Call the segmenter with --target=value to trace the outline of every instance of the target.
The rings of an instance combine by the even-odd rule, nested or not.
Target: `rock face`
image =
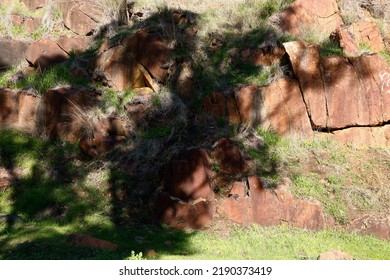
[[[379,238],[386,239],[390,239],[390,213],[373,213],[371,214],[366,214],[356,219],[351,222],[350,229],[355,230],[361,233],[374,235]]]
[[[2,39],[1,41],[0,39],[0,50],[1,48],[0,57],[0,73],[9,69],[11,66],[16,65],[22,60],[25,52],[27,48],[27,43],[21,41],[15,40],[6,39]]]
[[[312,133],[312,129],[302,97],[298,83],[288,77],[280,78],[277,82],[265,87],[259,87],[255,85],[244,86],[240,86],[230,92],[214,92],[209,96],[204,99],[204,107],[206,112],[217,120],[221,118],[227,118],[230,123],[235,124],[249,124],[255,126],[259,125],[266,129],[271,128],[281,135],[283,135],[297,131],[310,135]]]
[[[304,0],[297,0],[283,11],[275,16],[273,20],[278,27],[294,35],[299,35],[302,31],[313,29],[318,33],[322,33],[329,34],[343,23],[338,11],[337,1],[333,0],[316,1]]]
[[[390,125],[386,125],[381,127],[354,127],[340,130],[333,132],[333,137],[339,142],[346,144],[352,143],[356,146],[367,147],[386,147],[390,146]]]
[[[285,186],[280,186],[274,190],[268,190],[263,187],[259,178],[254,176],[248,178],[248,191],[244,190],[237,190],[237,185],[234,190],[235,194],[220,201],[218,212],[237,223],[244,224],[256,223],[265,226],[269,226],[285,224],[298,227],[316,230],[323,229],[325,225],[324,216],[320,205],[315,203],[304,200],[294,199],[289,191],[285,189]],[[240,188],[246,188],[242,184]],[[243,197],[239,194],[245,194]]]
[[[42,8],[46,5],[48,1],[46,0],[21,0],[21,2],[25,4],[31,11],[32,9],[32,11],[37,9]]]
[[[66,1],[60,4],[63,14],[63,21],[66,27],[73,31],[79,35],[92,35],[103,16],[103,7],[100,7],[96,4],[97,2],[90,0],[84,1],[76,0],[71,1]]]
[[[166,168],[163,183],[163,191],[159,193],[156,202],[156,216],[159,221],[172,227],[182,229],[187,227],[196,229],[205,227],[212,219],[215,208],[214,204],[214,193],[211,188],[209,177],[210,167],[210,160],[206,150],[193,149],[183,151],[173,158],[170,163]]]
[[[376,126],[390,121],[390,95],[384,90],[384,86],[388,84],[384,78],[390,72],[390,68],[386,62],[378,55],[371,55],[353,58],[339,57],[339,56],[320,58],[317,45],[308,45],[301,41],[285,43],[286,50],[289,55],[295,75],[298,77],[299,82],[310,119],[315,127],[319,129],[333,130],[345,128],[353,126]]]

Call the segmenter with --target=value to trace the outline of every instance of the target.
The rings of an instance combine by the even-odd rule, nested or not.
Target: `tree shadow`
[[[201,40],[194,30],[199,15],[194,12],[164,8],[144,20],[123,28],[109,41],[112,47],[142,28],[147,28],[159,33],[166,41],[175,42],[172,58],[166,66],[170,72],[163,93],[153,95],[155,103],[140,121],[132,127],[133,133],[119,147],[95,159],[90,159],[87,155],[80,153],[77,147],[59,142],[34,140],[13,132],[1,131],[0,141],[0,164],[11,174],[13,182],[8,191],[12,201],[9,214],[22,216],[23,224],[9,225],[0,232],[0,248],[0,257],[6,259],[121,259],[129,257],[132,251],[139,252],[149,248],[163,254],[186,255],[197,254],[197,249],[190,246],[188,239],[197,232],[178,231],[158,224],[155,211],[161,206],[155,204],[156,193],[161,186],[167,164],[182,152],[193,148],[211,150],[214,143],[222,137],[233,137],[242,123],[230,125],[227,120],[221,123],[204,112],[203,101],[212,91],[219,90],[225,91],[240,84],[257,83],[260,89],[255,97],[263,100],[266,83],[258,78],[265,68],[242,62],[238,52],[243,48],[267,47],[263,44],[270,29],[262,26],[241,34],[220,34],[221,46],[210,45],[205,47],[204,65],[196,64],[194,58],[200,51]],[[274,98],[277,102],[267,114],[268,119],[276,118],[283,111],[288,117],[286,123],[281,122],[280,126],[289,126],[306,113],[287,106],[293,97],[289,93],[300,87],[295,76],[285,72],[282,78],[293,81]],[[42,74],[53,71],[68,84],[80,86],[96,86],[96,82],[69,76],[71,62],[76,60],[85,61],[87,65],[96,58],[98,48],[102,43],[103,32],[95,40],[96,46],[85,53],[76,54],[63,64],[45,70]],[[256,157],[270,164],[253,170],[253,174],[243,174],[239,180],[250,175],[267,176],[279,176],[278,159],[274,158],[270,148],[278,142],[271,139],[260,150],[249,149],[247,160]],[[87,248],[72,247],[67,243],[68,234],[75,232],[85,233],[116,243],[120,247],[115,251]],[[177,94],[182,65],[188,62],[194,67],[194,88],[192,94],[181,96]],[[262,102],[254,102],[250,109],[255,116],[254,128],[264,123]],[[107,179],[103,182],[91,183],[91,176],[102,171],[106,172]],[[12,241],[20,236],[32,236],[29,241],[12,246]],[[329,82],[334,85],[345,76],[342,71]],[[25,174],[16,174],[21,165],[29,171]],[[119,23],[114,21],[101,29],[108,30]],[[324,85],[312,83],[308,86],[315,90]],[[34,223],[48,224],[48,228],[44,230]],[[94,69],[89,68],[87,72],[92,73]],[[316,128],[311,120],[312,129]],[[281,65],[286,65],[285,58]],[[106,205],[101,206],[102,200]]]

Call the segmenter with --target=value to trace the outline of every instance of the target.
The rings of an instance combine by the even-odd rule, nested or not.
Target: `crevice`
[[[326,118],[326,127],[328,127],[329,123],[329,110],[328,106],[327,91],[326,82],[325,77],[324,70],[321,64],[321,60],[322,59],[318,58],[319,62],[319,70],[321,78],[322,85],[324,98],[325,100]]]
[[[319,128],[315,129],[315,131],[325,133],[331,133],[351,128],[370,128],[383,127],[387,125],[390,125],[390,119],[389,121],[383,122],[373,125],[351,125],[340,128],[328,128],[330,127],[324,128]]]
[[[287,52],[285,54],[288,61],[289,65],[291,65],[292,79],[296,80],[298,85],[301,96],[302,99],[305,106],[307,115],[312,129],[313,131],[317,129],[317,128],[314,123],[311,116],[310,111],[306,102],[302,87],[298,77],[294,71],[290,57]]]

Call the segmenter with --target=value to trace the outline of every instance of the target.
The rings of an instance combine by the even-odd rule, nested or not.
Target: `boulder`
[[[244,224],[249,224],[256,223],[265,226],[270,226],[286,224],[296,227],[305,228],[315,230],[319,230],[325,228],[325,221],[322,207],[317,203],[305,200],[294,198],[285,185],[281,185],[273,190],[265,189],[262,185],[261,180],[256,176],[252,176],[248,178],[248,184],[249,188],[247,197],[233,196],[233,195],[221,200],[219,206],[219,211],[224,216],[237,223]]]
[[[218,120],[226,117],[226,99],[224,93],[225,92],[217,91],[213,91],[210,95],[206,96],[203,101],[203,105],[205,112],[215,119],[216,120]]]
[[[42,24],[42,19],[40,18],[27,17],[24,21],[24,27],[25,31],[27,34],[31,34],[37,31]]]
[[[234,144],[230,139],[226,138],[222,138],[216,142],[213,146],[213,151],[212,149],[211,155],[215,162],[220,165],[220,172],[228,174],[237,174],[246,172],[250,169],[244,160],[239,149]]]
[[[65,26],[74,32],[79,35],[91,35],[93,34],[104,15],[103,12],[103,7],[99,6],[96,1],[90,0],[85,1],[77,0],[73,0],[69,1],[61,2],[60,6],[63,13],[63,21]]]
[[[74,143],[78,141],[83,135],[83,131],[86,129],[91,129],[93,125],[88,115],[88,109],[89,109],[97,104],[101,97],[101,93],[95,89],[91,88],[75,87],[63,87],[50,90],[44,94],[40,108],[40,121],[43,127],[43,132],[51,138],[57,138]]]
[[[35,42],[29,45],[25,53],[25,57],[28,62],[35,67],[39,68],[39,69],[43,70],[49,67],[62,62],[68,59],[68,54],[64,50],[60,48],[56,42],[47,39],[43,39]]]
[[[300,35],[300,33],[306,30],[312,30],[319,34],[329,34],[343,24],[342,18],[340,17],[338,7],[336,0],[311,1],[309,0],[298,0],[287,7],[281,12],[277,14],[273,17],[273,22],[281,29],[288,32],[293,35]]]
[[[115,244],[111,242],[104,240],[95,238],[87,234],[83,234],[75,233],[77,234],[73,234],[69,235],[68,240],[68,244],[75,246],[88,247],[100,249],[115,250],[119,247]]]
[[[390,239],[390,213],[369,213],[362,216],[352,221],[349,228],[364,234],[369,234],[377,237],[382,239],[386,239],[386,240]]]
[[[159,82],[164,83],[167,76],[168,70],[168,64],[170,57],[169,57],[171,50],[167,45],[162,38],[159,33],[151,31],[146,29],[141,29],[143,30],[138,31],[135,35],[124,40],[123,44],[129,52],[133,55],[135,59],[147,69],[153,78],[157,79]]]
[[[318,256],[317,260],[354,260],[354,258],[349,254],[339,250],[335,249],[327,252],[323,253],[322,253]]]
[[[7,70],[13,66],[19,64],[24,58],[24,54],[27,48],[28,44],[22,41],[15,40],[11,39],[3,39],[3,37],[0,41],[0,50],[1,48],[0,57],[0,73]]]

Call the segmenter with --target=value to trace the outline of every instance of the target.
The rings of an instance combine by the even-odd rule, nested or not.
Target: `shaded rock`
[[[321,206],[316,203],[304,200],[294,199],[291,193],[282,185],[274,190],[268,190],[263,187],[260,179],[256,176],[248,177],[249,191],[249,195],[245,197],[236,198],[232,196],[224,199],[220,201],[219,210],[225,216],[236,223],[247,224],[256,223],[265,226],[269,226],[287,224],[292,226],[316,230],[323,229],[325,225],[324,215]]]
[[[64,51],[68,54],[71,52],[80,53],[84,52],[85,51],[90,47],[93,42],[93,39],[89,37],[65,37],[57,40],[56,41],[57,45]]]
[[[390,213],[369,213],[362,216],[352,221],[349,228],[357,231],[361,233],[368,234],[384,239],[390,239]]]
[[[193,229],[202,229],[208,224],[212,221],[213,215],[215,211],[215,206],[212,201],[202,200],[190,203],[191,202],[184,202],[176,198],[172,197],[166,192],[161,192],[158,196],[155,202],[156,210],[156,218],[160,223],[168,225],[173,228],[178,229],[192,228]]]
[[[142,125],[151,110],[153,105],[152,102],[152,95],[147,92],[138,92],[138,94],[134,96],[130,102],[126,104],[125,105],[125,109],[129,115],[130,119],[133,124],[133,125],[137,127]],[[142,90],[143,91],[147,88],[141,88]]]
[[[338,250],[335,249],[328,252],[322,253],[318,256],[317,260],[354,260],[354,258],[349,254],[339,250]]]
[[[102,7],[98,7],[97,2],[90,0],[84,1],[76,0],[71,1],[66,1],[61,3],[61,8],[63,12],[63,21],[66,27],[73,31],[79,35],[92,35],[96,29],[99,23],[103,16]]]
[[[216,161],[216,163],[220,165],[221,169],[220,171],[224,173],[231,174],[237,174],[247,172],[249,168],[245,162],[238,147],[234,145],[234,144],[230,139],[226,138],[222,138],[213,145],[213,149],[211,153],[212,158]]]
[[[226,99],[223,92],[219,91],[213,91],[210,95],[205,97],[203,102],[203,106],[206,113],[207,113],[211,116],[216,120],[218,120],[222,118],[225,118],[226,114]]]
[[[194,79],[194,70],[193,70],[191,62],[187,61],[182,63],[179,66],[179,73],[177,81],[177,91],[180,96],[184,97],[188,97],[192,96],[195,90]]]
[[[40,109],[44,133],[52,138],[59,138],[74,143],[83,136],[83,131],[93,128],[93,125],[88,116],[88,109],[97,104],[100,99],[101,93],[93,88],[62,87],[48,91],[43,97],[41,107]]]
[[[147,257],[151,258],[155,258],[157,255],[156,251],[153,249],[145,249],[143,253],[143,255],[145,255]]]
[[[96,248],[101,249],[116,250],[118,246],[115,244],[111,242],[100,239],[98,239],[86,234],[81,234],[75,233],[77,234],[72,234],[69,236],[68,243],[73,246],[78,246]]]
[[[123,43],[126,47],[129,52],[134,56],[136,60],[146,68],[152,76],[154,78],[158,80],[159,82],[164,83],[167,76],[168,70],[168,66],[167,66],[169,59],[170,49],[159,34],[145,29],[142,29],[133,36],[124,40]]]
[[[122,45],[118,45],[108,49],[98,54],[96,62],[96,70],[103,72],[108,80],[109,85],[113,86],[117,90],[122,91],[126,89],[146,87],[145,77],[141,67],[137,61],[131,53],[129,53],[126,47]]]
[[[214,194],[211,188],[209,179],[210,165],[210,158],[205,150],[197,149],[192,149],[190,150],[184,150],[174,157],[165,169],[163,184],[164,189],[171,195],[185,202],[196,200],[202,198],[210,200],[214,198]]]
[[[338,6],[335,0],[314,1],[306,0],[296,0],[284,10],[273,17],[273,23],[283,30],[288,32],[293,35],[298,35],[305,30],[314,30],[318,33],[323,34],[329,34],[343,24],[342,19],[339,14]]]
[[[356,146],[367,147],[390,147],[390,125],[386,125],[381,127],[353,127],[345,129],[339,130],[333,132],[333,137],[338,141],[345,144],[351,144]]]
[[[27,43],[21,41],[9,39],[1,39],[0,42],[0,50],[1,48],[0,57],[0,73],[7,70],[14,65],[16,65],[20,63],[24,58],[24,54],[27,48]]]
[[[40,99],[27,93],[22,91],[18,91],[7,89],[0,89],[0,127],[11,127],[21,129],[21,130],[33,132],[37,126],[37,114],[38,106]]]
[[[115,117],[108,117],[99,121],[94,124],[93,131],[86,134],[81,138],[79,145],[82,151],[86,153],[90,156],[94,158],[100,155],[100,154],[108,152],[114,148],[122,143],[128,136],[129,132],[126,128],[124,121],[119,118]]]
[[[233,124],[239,124],[241,123],[258,125],[258,114],[261,107],[260,102],[261,102],[260,89],[255,85],[244,85],[238,87],[234,89],[232,95],[231,93],[229,97],[226,104],[229,122]]]
[[[43,40],[37,41],[29,45],[25,53],[25,57],[28,62],[35,67],[39,68],[39,69],[43,70],[51,66],[62,62],[68,59],[68,54],[64,50],[60,48],[56,42],[49,40],[45,39]]]

